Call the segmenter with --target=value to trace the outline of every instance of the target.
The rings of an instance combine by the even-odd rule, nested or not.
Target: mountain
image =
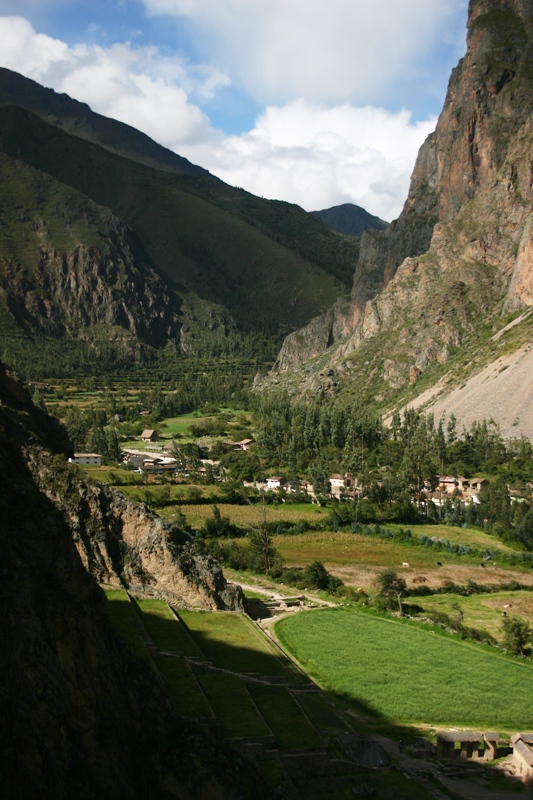
[[[525,0],[472,0],[469,8],[467,52],[451,76],[444,107],[435,130],[420,149],[403,212],[386,230],[364,232],[349,303],[342,301],[285,340],[270,379],[296,390],[354,396],[384,413],[417,401],[423,407],[449,413],[452,405],[459,410],[458,393],[470,394],[468,402],[462,404],[462,419],[483,414],[500,422],[505,435],[533,434],[533,393],[512,391],[516,385],[531,386],[531,369],[526,355],[530,348],[532,319],[528,310],[533,303],[533,169],[530,156],[533,143],[533,7]],[[497,374],[499,390],[493,394],[490,385]]]
[[[94,114],[88,107],[6,70],[0,70],[0,213],[0,331],[20,343],[37,336],[84,341],[89,347],[96,341],[108,341],[128,359],[142,358],[143,348],[170,348],[192,354],[204,338],[246,334],[275,337],[300,327],[348,291],[359,252],[359,240],[341,237],[303,209],[285,202],[267,201],[229,186],[162,147],[130,127]]]
[[[61,423],[33,405],[25,387],[0,363],[0,493],[2,574],[0,597],[2,644],[0,655],[0,706],[4,723],[0,729],[0,769],[3,798],[37,798],[42,800],[162,798],[181,800],[219,798],[230,800],[271,796],[254,768],[206,729],[199,730],[177,716],[166,689],[146,664],[135,658],[117,638],[107,618],[105,597],[95,580],[96,573],[121,586],[135,586],[137,592],[173,597],[174,602],[210,607],[228,608],[223,596],[238,601],[239,594],[226,584],[217,565],[183,544],[184,534],[155,517],[146,506],[133,504],[96,483],[88,484],[79,470],[64,459],[70,447]]]
[[[361,207],[350,203],[343,204],[319,211],[311,212],[320,219],[330,228],[340,233],[347,235],[360,237],[367,229],[382,230],[387,229],[388,223],[371,214]]]
[[[218,181],[209,172],[158,144],[142,133],[130,126],[115,120],[107,118],[92,111],[88,105],[74,100],[65,94],[60,94],[8,69],[0,67],[0,106],[16,106],[27,110],[39,116],[46,122],[66,132],[103,147],[129,159],[160,170],[209,178],[214,182]]]

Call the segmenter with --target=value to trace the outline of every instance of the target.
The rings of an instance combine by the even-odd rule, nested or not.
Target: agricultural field
[[[405,778],[400,772],[356,770],[354,774],[349,764],[344,772],[340,761],[334,774],[316,763],[315,752],[339,758],[332,737],[353,731],[348,716],[333,707],[328,697],[307,682],[306,676],[244,615],[236,613],[173,611],[161,600],[129,598],[125,591],[107,588],[108,609],[112,623],[129,644],[137,639],[142,642],[148,659],[166,685],[179,713],[186,719],[210,726],[214,732],[230,740],[238,737],[240,751],[246,753],[246,741],[253,742],[259,767],[272,787],[279,787],[290,800],[318,800],[351,798],[359,788],[371,786],[381,796],[393,796],[399,800],[430,800],[431,792]],[[292,772],[290,758],[295,754],[308,761],[305,769]]]
[[[112,624],[116,629],[130,651],[138,657],[146,661],[150,660],[146,644],[146,638],[138,623],[138,619],[133,606],[127,594],[123,590],[117,589],[106,589],[105,591],[107,602],[107,612]]]
[[[387,567],[393,569],[406,580],[408,588],[415,590],[420,578],[425,585],[435,588],[441,587],[448,581],[464,584],[471,580],[481,584],[504,584],[514,580],[533,587],[533,573],[528,566],[509,566],[504,563],[488,562],[482,566],[479,558],[451,553],[375,537],[367,537],[346,532],[334,532],[321,531],[299,534],[284,534],[273,536],[273,544],[283,557],[287,566],[299,566],[317,560],[322,561],[328,570],[349,585],[367,590],[371,590],[378,573]],[[410,526],[413,534],[419,533],[417,526]]]
[[[382,728],[393,723],[406,725],[419,724],[468,727],[514,732],[531,727],[530,707],[523,701],[533,691],[533,665],[530,661],[516,660],[490,649],[457,640],[411,623],[352,610],[338,608],[293,615],[276,622],[275,630],[284,648],[295,657],[308,674],[324,689],[343,699],[357,713]]]
[[[302,676],[294,667],[291,661],[278,651],[272,643],[258,631],[256,626],[246,617],[232,612],[214,614],[210,612],[194,611],[180,611],[179,617],[187,627],[193,639],[208,659],[217,667],[241,673],[254,673],[261,676],[281,676],[294,683],[302,682]]]
[[[210,726],[225,738],[263,743],[271,757],[258,756],[257,761],[270,785],[282,787],[291,800],[351,798],[361,785],[370,785],[382,796],[429,800],[432,790],[390,770],[326,775],[315,764],[313,777],[291,772],[285,759],[296,753],[309,753],[310,764],[315,762],[314,752],[339,754],[332,746],[335,737],[356,730],[412,741],[417,726],[450,726],[497,729],[505,735],[530,726],[528,707],[523,701],[533,689],[533,664],[491,651],[410,623],[347,607],[292,614],[276,622],[274,629],[285,650],[295,656],[305,672],[294,666],[263,632],[241,613],[175,611],[158,599],[131,599],[121,590],[107,589],[108,607],[112,622],[128,643],[141,642],[145,655],[166,685],[181,716]],[[324,691],[310,690],[305,673],[309,674]],[[526,592],[511,595],[527,604]],[[488,597],[499,602],[507,598],[503,594]]]
[[[321,522],[330,512],[326,509],[310,504],[275,505],[267,505],[266,510],[266,517],[268,522],[288,522],[294,524],[304,521],[311,523]],[[263,507],[259,504],[238,505],[223,503],[220,507],[221,512],[224,516],[229,517],[231,523],[243,526],[258,526],[263,524]],[[212,505],[191,505],[186,503],[180,506],[190,526],[200,526],[206,518],[211,518],[213,514]],[[203,487],[211,490],[217,487]]]

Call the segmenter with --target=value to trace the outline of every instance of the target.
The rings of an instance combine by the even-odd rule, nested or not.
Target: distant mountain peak
[[[351,203],[346,203],[319,211],[310,212],[320,219],[330,228],[340,233],[355,236],[361,236],[365,230],[383,230],[388,227],[388,223],[376,216],[372,215],[363,208]]]

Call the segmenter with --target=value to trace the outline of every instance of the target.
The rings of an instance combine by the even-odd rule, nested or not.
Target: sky
[[[404,203],[418,149],[434,128],[443,104],[450,72],[465,51],[467,0],[0,0],[0,65],[90,105],[93,110],[136,127],[160,143],[225,180],[263,197],[297,203],[309,212],[351,202],[388,221],[398,216]]]

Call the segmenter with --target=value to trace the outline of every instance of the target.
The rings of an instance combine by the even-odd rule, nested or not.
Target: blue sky
[[[90,104],[94,110],[132,125],[230,183],[241,186],[259,195],[296,202],[310,211],[352,201],[388,220],[398,215],[406,196],[410,175],[419,146],[433,127],[442,107],[450,72],[465,50],[467,0],[317,0],[0,0],[0,64]]]

